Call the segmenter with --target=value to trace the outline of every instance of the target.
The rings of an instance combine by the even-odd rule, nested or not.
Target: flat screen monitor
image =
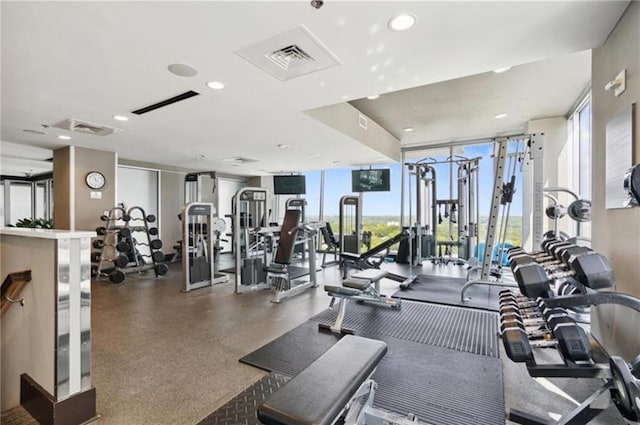
[[[369,192],[390,191],[390,169],[371,169],[367,170],[352,170],[352,192]]]
[[[306,181],[304,175],[275,175],[274,178],[274,194],[279,195],[297,195],[306,194]]]

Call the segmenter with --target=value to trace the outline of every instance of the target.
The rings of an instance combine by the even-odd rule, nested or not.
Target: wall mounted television
[[[274,194],[279,195],[299,195],[306,194],[306,179],[304,175],[277,175],[273,176],[274,188]]]
[[[390,191],[390,169],[386,168],[384,169],[352,170],[352,192],[373,192]]]

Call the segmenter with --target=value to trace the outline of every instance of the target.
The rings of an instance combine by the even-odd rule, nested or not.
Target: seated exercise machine
[[[387,347],[384,342],[355,336],[347,335],[300,373],[271,395],[269,399],[258,407],[257,416],[261,423],[268,425],[329,425],[340,422],[345,425],[406,424],[416,425],[418,421],[414,415],[402,416],[373,407],[377,383],[370,378],[378,364],[386,353]]]
[[[300,222],[301,216],[301,211],[297,209],[289,209],[285,213],[282,225],[280,229],[280,236],[273,261],[269,265],[266,269],[267,273],[267,281],[275,290],[275,296],[271,301],[278,304],[282,299],[293,296],[309,288],[318,286],[316,275],[316,253],[315,248],[318,230],[323,225],[320,223],[312,223],[304,224]],[[309,281],[301,283],[293,281],[290,277],[288,267],[290,265],[296,244],[296,240],[299,233],[304,233],[308,241],[309,257],[309,273],[310,277]]]
[[[338,264],[341,262],[338,260],[339,246],[340,248],[339,239],[335,235],[333,231],[329,222],[326,222],[324,227],[320,229],[322,234],[324,243],[326,247],[323,253],[322,262],[321,268],[323,268]],[[328,253],[333,254],[334,258],[332,261],[327,261],[326,257]]]
[[[410,237],[409,230],[404,230],[396,235],[392,238],[379,244],[363,254],[354,254],[346,252],[341,252],[340,257],[343,280],[347,277],[350,268],[354,268],[358,270],[379,269],[391,247],[401,241]],[[400,282],[400,287],[404,289],[408,288],[417,279],[417,275],[409,276],[405,276],[388,272],[385,277],[395,281]]]
[[[228,275],[217,272],[215,257],[215,249],[218,238],[225,230],[226,222],[222,219],[214,216],[215,209],[212,203],[198,202],[191,202],[184,206],[181,214],[183,239],[181,245],[182,261],[184,281],[182,292],[188,292],[192,290],[220,283],[226,283],[229,279]]]
[[[339,312],[333,325],[319,323],[319,330],[329,330],[334,333],[343,334],[354,334],[353,330],[342,327],[346,313],[346,306],[349,300],[364,302],[400,309],[401,305],[401,300],[382,295],[380,292],[380,280],[388,276],[388,272],[375,269],[370,269],[354,274],[350,277],[342,281],[342,286],[332,285],[325,285],[324,290],[332,297],[330,308],[334,306],[336,298],[340,302]]]
[[[589,337],[585,326],[577,324],[571,314],[573,309],[608,304],[622,305],[640,313],[640,300],[629,295],[613,292],[598,292],[613,286],[615,279],[611,266],[606,258],[590,249],[564,241],[543,243],[544,252],[528,253],[519,248],[509,249],[507,256],[520,290],[506,289],[500,292],[500,326],[501,336],[507,356],[513,361],[525,363],[530,377],[567,378],[599,378],[603,380],[603,384],[571,412],[557,421],[539,417],[516,409],[509,411],[508,418],[513,422],[531,425],[556,424],[584,424],[602,412],[613,402],[628,423],[640,423],[640,355],[629,363],[620,357],[607,355],[605,347],[601,347]],[[562,363],[537,362],[535,349],[557,348]],[[568,285],[575,289],[566,290]]]

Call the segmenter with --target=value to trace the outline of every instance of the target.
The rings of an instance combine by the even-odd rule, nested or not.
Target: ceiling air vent
[[[98,124],[91,123],[75,119],[67,119],[53,125],[52,127],[57,128],[88,134],[100,136],[106,136],[120,130],[113,128]]]
[[[141,115],[152,111],[172,104],[199,95],[199,93],[191,90],[178,95],[161,101],[154,104],[143,107],[131,112],[135,114]]]
[[[268,55],[267,58],[280,67],[285,71],[299,66],[303,66],[309,62],[316,61],[300,47],[296,45],[291,45],[275,51]]]
[[[316,37],[306,28],[306,27],[302,25],[262,41],[235,52],[238,55],[280,80],[286,80],[341,64],[340,59],[332,52]]]
[[[254,163],[259,161],[257,160],[238,156],[238,157],[227,158],[223,160],[226,162],[230,162],[234,164],[241,164]]]

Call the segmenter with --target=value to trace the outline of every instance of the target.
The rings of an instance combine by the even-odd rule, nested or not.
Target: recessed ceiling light
[[[496,69],[493,72],[498,74],[503,73],[511,69],[511,67],[509,66],[505,67],[504,67]]]
[[[119,121],[127,121],[130,119],[126,116],[120,115],[113,115],[112,118]]]
[[[391,19],[388,23],[389,28],[395,31],[402,31],[406,30],[410,28],[414,25],[416,21],[415,17],[411,15],[407,15],[403,14],[404,15],[399,15]]]
[[[57,136],[59,139],[66,140],[70,140],[71,138],[70,136],[64,135],[59,135]]]
[[[278,144],[277,147],[281,149],[288,149],[289,147],[289,145],[285,144]]]
[[[402,130],[405,132],[413,132],[414,130],[414,128],[412,127],[406,127]]]
[[[500,113],[493,116],[497,119],[501,119],[507,117],[507,114],[505,113]]]
[[[379,94],[375,94],[375,95],[368,96],[367,99],[371,100],[375,100],[379,98],[380,96]]]
[[[222,82],[216,81],[211,81],[206,83],[207,87],[208,87],[215,90],[219,90],[224,88],[225,86]]]
[[[168,65],[168,70],[172,73],[179,76],[184,77],[192,77],[198,74],[198,70],[193,67],[187,64],[183,64],[177,63],[179,64],[172,64]]]

